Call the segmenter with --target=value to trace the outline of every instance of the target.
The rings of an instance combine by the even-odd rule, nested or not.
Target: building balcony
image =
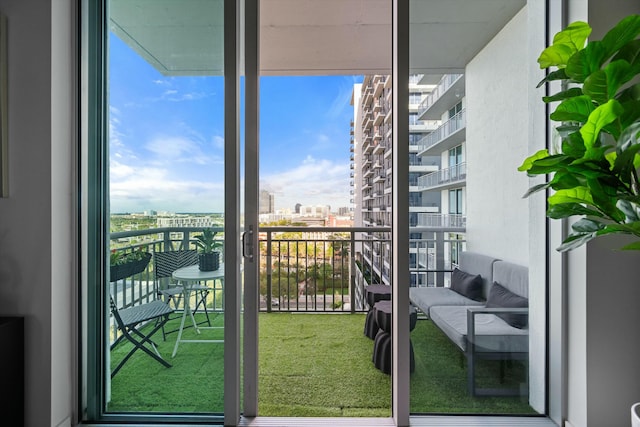
[[[375,155],[379,155],[383,154],[386,148],[386,144],[384,141],[380,141],[378,144],[374,144],[372,154]]]
[[[391,417],[391,377],[376,369],[371,360],[374,342],[362,334],[367,307],[363,291],[369,284],[390,284],[391,229],[387,227],[316,228],[300,227],[260,227],[258,257],[260,264],[259,321],[261,416],[282,416],[283,411],[296,411],[296,416],[345,416],[340,405],[358,408],[359,417]],[[166,369],[142,351],[135,352],[111,382],[107,412],[123,414],[137,412],[177,412],[192,414],[223,410],[222,399],[212,407],[212,396],[220,394],[224,374],[223,329],[185,329],[183,339],[198,340],[218,339],[218,343],[183,343],[174,358],[170,358],[184,306],[179,305],[173,317],[166,325],[167,336],[156,335],[157,351],[173,365]],[[450,396],[437,409],[446,412],[477,412],[477,401],[468,395],[464,371],[459,365],[459,352],[430,320],[420,320],[411,336],[416,355],[416,369],[411,375],[412,411],[425,412],[431,411],[433,396]],[[443,286],[449,282],[453,264],[447,262],[446,255],[463,249],[465,241],[410,240],[408,252],[412,257],[410,268],[411,286]],[[151,253],[177,249],[193,249],[193,238],[201,229],[176,227],[111,234],[112,250],[126,252],[142,249]],[[154,280],[154,270],[152,261],[146,270],[131,277],[111,283],[110,287],[119,308],[156,300],[159,283]],[[534,413],[528,404],[520,398],[503,397],[483,401],[483,411],[513,414]],[[206,300],[213,327],[223,327],[224,302],[221,291],[212,290]],[[108,360],[112,367],[125,357],[131,346],[120,344],[110,351]],[[499,384],[499,360],[493,366],[483,368],[483,376]],[[202,310],[194,315],[196,323],[206,321]],[[111,341],[118,337],[117,330],[112,328]],[[440,381],[426,381],[437,375]],[[171,399],[157,399],[170,393]],[[335,387],[335,378],[339,378],[340,387]],[[363,399],[368,404],[359,408]]]
[[[431,132],[437,129],[440,125],[441,121],[439,120],[429,120],[425,121],[419,121],[415,123],[409,123],[409,132]]]
[[[458,214],[421,213],[417,213],[418,218],[417,227],[428,229],[435,229],[453,232],[464,232],[466,229],[466,215]]]
[[[440,189],[445,189],[451,187],[455,187],[465,183],[466,179],[466,163],[462,163],[453,167],[444,169],[422,176],[418,178],[418,185],[419,191],[432,190],[437,188]]]
[[[436,120],[441,118],[443,113],[460,101],[465,92],[465,80],[463,74],[445,74],[442,78],[432,92],[421,103],[419,107],[419,120]]]
[[[465,141],[466,137],[466,112],[464,109],[444,123],[433,132],[420,139],[418,145],[423,146],[418,153],[419,156],[432,155],[443,152]]]

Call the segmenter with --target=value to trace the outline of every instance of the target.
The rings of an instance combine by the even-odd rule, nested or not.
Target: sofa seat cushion
[[[440,287],[413,287],[409,289],[410,301],[422,311],[426,316],[431,317],[430,310],[431,307],[440,306],[482,306],[483,303],[470,299],[448,288]]]
[[[493,314],[476,314],[475,319],[475,336],[476,352],[481,352],[519,353],[528,352],[528,329],[519,329],[511,326],[500,318]],[[465,353],[467,349],[467,307],[461,306],[433,306],[430,310],[430,316],[432,320],[448,337],[454,343]]]

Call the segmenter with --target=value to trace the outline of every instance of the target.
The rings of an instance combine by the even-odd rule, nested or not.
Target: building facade
[[[443,87],[451,78],[440,76],[412,75],[409,80],[409,205],[411,285],[425,286],[443,283],[441,270],[450,268],[452,262],[464,239],[464,197],[465,193],[464,154],[464,126],[462,106],[464,86],[464,78],[458,74],[454,82],[463,82],[453,87]],[[354,107],[351,146],[352,191],[356,226],[373,227],[390,227],[392,215],[392,143],[391,78],[387,75],[365,75],[362,84],[355,85],[352,100]],[[370,269],[373,282],[389,284],[391,251],[387,233],[374,232],[365,238],[361,248],[364,268]],[[458,94],[452,106],[446,105],[442,96],[450,89]],[[456,126],[455,132],[462,130],[462,141],[451,140],[453,122]]]

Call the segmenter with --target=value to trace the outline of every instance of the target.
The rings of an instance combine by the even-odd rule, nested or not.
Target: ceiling
[[[260,0],[260,65],[262,75],[318,75],[389,74],[391,67],[391,0]],[[164,75],[222,75],[223,0],[110,0],[111,29],[133,49]],[[525,4],[527,0],[410,0],[410,65],[412,73],[437,74],[462,71],[466,65]]]

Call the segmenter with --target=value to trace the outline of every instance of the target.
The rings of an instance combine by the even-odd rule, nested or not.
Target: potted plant
[[[202,271],[214,271],[219,269],[220,261],[220,252],[217,250],[222,247],[222,241],[214,239],[217,233],[210,228],[205,228],[201,234],[195,236],[195,244],[199,253],[199,269]]]
[[[116,249],[112,249],[110,256],[110,276],[109,280],[112,282],[137,274],[145,270],[151,258],[151,254],[140,249],[129,252],[119,251]]]
[[[640,15],[632,15],[623,19],[600,40],[585,43],[592,28],[585,22],[575,22],[555,35],[552,45],[544,50],[538,60],[541,68],[554,67],[540,83],[538,87],[549,81],[560,81],[563,87],[559,93],[543,98],[544,103],[560,102],[549,118],[562,123],[556,128],[560,143],[551,150],[542,150],[527,158],[519,168],[531,176],[544,175],[548,178],[545,183],[533,186],[524,196],[549,188],[555,190],[548,198],[547,216],[556,219],[578,216],[582,218],[574,223],[571,231],[558,250],[565,251],[573,249],[596,237],[608,234],[628,234],[640,238],[640,182],[638,175],[640,143],[640,86],[636,78],[640,73]],[[622,248],[640,250],[640,239]]]

